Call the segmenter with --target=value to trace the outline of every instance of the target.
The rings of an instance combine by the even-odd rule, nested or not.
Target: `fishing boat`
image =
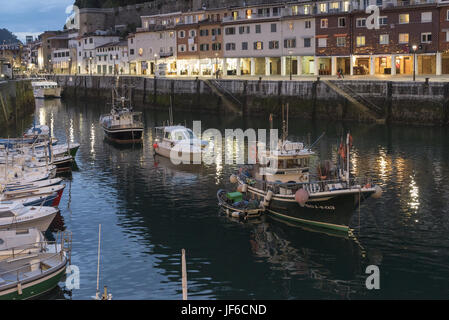
[[[61,89],[56,82],[52,81],[40,80],[42,81],[32,81],[33,93],[35,98],[43,98],[41,99],[50,98],[60,98],[61,96]]]
[[[59,178],[55,178],[53,179],[49,179],[28,183],[11,183],[4,185],[5,186],[0,185],[0,193],[7,191],[26,190],[40,188],[57,185],[61,183],[63,179]]]
[[[142,113],[133,111],[133,108],[130,104],[130,99],[128,99],[124,96],[119,96],[117,88],[118,84],[118,78],[117,81],[117,86],[112,89],[112,106],[111,113],[100,116],[100,123],[107,139],[117,143],[137,143],[142,141],[143,131]]]
[[[13,237],[14,241],[8,246],[9,241],[0,242],[0,251],[5,253],[0,253],[0,300],[18,300],[34,298],[55,288],[65,274],[66,266],[70,262],[71,248],[71,235],[67,233],[62,233],[57,235],[56,241],[52,242],[46,241],[40,237],[35,241],[33,236],[22,236],[23,231],[16,231],[15,235],[11,234],[11,231],[0,231],[0,239]]]
[[[221,189],[217,193],[217,197],[219,205],[225,211],[227,215],[232,217],[246,219],[260,217],[260,216],[264,210],[260,205],[260,201],[253,199],[245,199],[243,193],[237,191],[235,192],[229,192],[225,190]]]
[[[345,144],[341,143],[339,155],[342,159],[337,167],[330,161],[325,161],[317,167],[317,173],[312,175],[310,165],[311,159],[315,154],[312,150],[312,146],[306,148],[303,143],[286,140],[288,128],[283,120],[283,135],[274,150],[268,150],[264,147],[260,152],[260,161],[254,165],[245,166],[240,168],[238,173],[231,176],[231,182],[236,183],[261,202],[267,213],[277,217],[320,228],[328,228],[344,232],[349,232],[349,223],[355,209],[359,207],[362,202],[370,197],[377,198],[381,196],[382,192],[381,188],[373,183],[372,179],[354,177],[350,176],[350,149],[352,145],[352,138],[348,132]]]
[[[156,137],[153,143],[153,148],[155,153],[161,156],[169,158],[174,162],[191,163],[195,163],[200,164],[202,160],[202,156],[209,145],[209,141],[199,140],[192,130],[183,126],[169,126],[155,127],[155,135]]]
[[[16,205],[18,203],[25,206],[32,206],[41,205],[57,207],[59,203],[62,196],[65,185],[54,185],[52,186],[42,187],[34,189],[23,189],[7,191],[3,191],[0,195],[0,204],[6,204],[12,202]]]
[[[52,207],[42,206],[38,207],[34,206],[23,206],[11,207],[0,204],[0,230],[11,229],[17,229],[36,228],[41,231],[45,232],[48,228],[56,215],[60,211],[57,209]]]
[[[30,228],[28,229],[18,229],[4,230],[0,231],[0,239],[3,241],[0,241],[0,260],[5,256],[19,253],[22,255],[28,255],[32,254],[41,249],[41,245],[45,240],[45,238],[41,231],[36,228]]]

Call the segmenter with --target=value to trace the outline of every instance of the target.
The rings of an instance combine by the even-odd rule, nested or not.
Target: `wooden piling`
[[[185,253],[185,249],[182,249],[182,284],[183,300],[187,300],[187,279],[186,262]]]
[[[385,107],[385,119],[386,123],[391,123],[392,119],[392,91],[393,91],[392,87],[392,83],[393,82],[389,81],[387,83],[387,95]]]

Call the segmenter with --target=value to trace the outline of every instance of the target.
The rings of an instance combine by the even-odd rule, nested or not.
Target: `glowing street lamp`
[[[413,45],[412,47],[413,51],[413,81],[415,81],[416,69],[416,55],[417,45]]]
[[[292,50],[290,50],[288,51],[290,58],[290,82],[292,79]]]
[[[155,60],[154,69],[154,77],[156,77],[157,67],[157,58],[158,56],[156,52],[154,55]]]
[[[92,77],[92,59],[94,58],[90,57],[89,58],[89,68],[90,74]]]

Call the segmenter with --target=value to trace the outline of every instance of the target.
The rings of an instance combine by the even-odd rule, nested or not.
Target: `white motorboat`
[[[32,206],[20,206],[13,208],[0,204],[0,230],[11,229],[17,229],[36,228],[41,231],[46,231],[50,225],[56,215],[59,211],[58,209],[51,207],[42,206],[38,207]]]
[[[155,128],[156,134],[156,138],[153,143],[153,146],[155,153],[171,159],[173,163],[193,163],[200,164],[202,161],[202,155],[207,149],[210,143],[206,141],[198,139],[192,130],[183,126],[164,126]]]

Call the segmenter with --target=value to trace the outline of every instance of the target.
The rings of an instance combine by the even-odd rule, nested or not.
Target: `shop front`
[[[423,75],[428,74],[436,74],[436,55],[434,54],[428,54],[424,55],[418,55],[417,57],[417,61],[418,73]]]
[[[303,56],[305,57],[301,57],[302,68],[301,68],[303,76],[304,75],[313,75],[315,71],[315,66],[314,68],[315,63],[314,59],[315,60],[313,56]]]
[[[378,74],[383,75],[381,74],[391,75],[392,73],[391,56],[381,56],[379,57],[375,57],[375,74]]]
[[[328,57],[330,58],[325,57],[327,58],[318,58],[318,71],[319,75],[331,75],[332,71],[332,58]]]
[[[413,72],[413,56],[396,56],[395,60],[396,74],[399,75],[411,75]]]
[[[240,69],[241,75],[250,75],[251,73],[251,59],[249,58],[241,58],[240,61]]]
[[[370,73],[370,58],[368,57],[358,57],[354,56],[353,59],[354,59],[353,68],[353,74],[356,75],[369,75]]]
[[[337,68],[337,72],[340,71],[345,75],[349,75],[350,73],[350,57],[337,57],[336,60]]]

